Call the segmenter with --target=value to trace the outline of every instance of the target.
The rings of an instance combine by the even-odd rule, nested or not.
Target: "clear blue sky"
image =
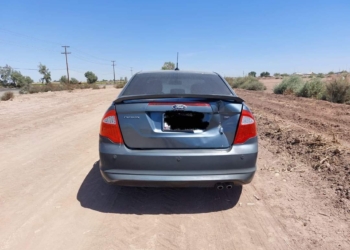
[[[116,76],[130,77],[130,66],[135,71],[158,70],[165,61],[176,61],[176,52],[180,53],[180,69],[189,70],[215,71],[226,76],[238,76],[253,70],[259,73],[263,71],[284,73],[301,72],[324,72],[350,69],[350,0],[257,0],[243,1],[229,0],[205,1],[186,0],[167,1],[153,0],[149,1],[139,0],[128,1],[108,0],[91,1],[37,0],[17,0],[15,1],[2,1],[0,19],[0,66],[8,64],[37,81],[40,77],[37,71],[24,69],[36,69],[39,62],[48,66],[52,73],[52,78],[56,79],[65,74],[65,62],[62,45],[70,45],[69,63],[72,76],[82,81],[84,72],[90,70],[96,73],[100,79],[113,79],[111,61],[116,60]]]

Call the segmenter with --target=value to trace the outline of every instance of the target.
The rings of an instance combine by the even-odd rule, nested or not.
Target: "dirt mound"
[[[308,165],[320,173],[323,179],[331,182],[331,186],[339,196],[341,202],[343,202],[342,198],[350,200],[350,152],[344,148],[336,141],[331,141],[317,134],[308,133],[301,129],[289,127],[282,127],[278,121],[271,121],[267,118],[263,116],[258,116],[259,132],[260,138],[269,139],[274,142],[270,144],[275,147],[275,153],[279,154],[283,152],[289,155],[294,160],[286,164],[287,170],[291,170],[296,166],[295,161],[299,161]]]
[[[270,151],[283,157],[285,162],[283,167],[285,171],[293,171],[301,164],[311,168],[318,173],[322,181],[316,184],[325,188],[331,188],[336,194],[337,199],[334,199],[334,206],[343,208],[348,213],[350,213],[350,152],[346,139],[350,136],[347,132],[350,123],[343,123],[350,117],[344,116],[339,116],[340,113],[344,114],[348,106],[332,105],[322,101],[309,100],[302,98],[298,98],[282,97],[271,94],[260,94],[259,96],[254,93],[247,91],[241,91],[241,96],[245,99],[252,109],[257,120],[260,139],[270,141],[267,145]],[[315,108],[308,107],[312,102],[316,109],[323,109],[323,112],[315,112]],[[342,135],[339,139],[336,134]]]

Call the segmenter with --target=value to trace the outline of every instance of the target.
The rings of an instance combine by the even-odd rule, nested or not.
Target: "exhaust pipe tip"
[[[219,184],[216,186],[217,190],[223,190],[224,188],[225,187],[221,184]]]
[[[233,187],[233,185],[231,184],[227,184],[226,187],[226,189],[232,189]]]

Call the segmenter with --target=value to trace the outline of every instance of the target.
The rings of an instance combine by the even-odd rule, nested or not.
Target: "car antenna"
[[[177,62],[176,66],[175,71],[179,71],[178,64],[178,55],[179,53],[177,51]]]

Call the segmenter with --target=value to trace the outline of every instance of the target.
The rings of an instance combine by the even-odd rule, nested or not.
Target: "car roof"
[[[213,72],[195,71],[189,71],[171,70],[159,70],[155,71],[141,71],[135,74],[139,74],[155,74],[153,73],[160,74],[168,74],[172,73],[173,74],[175,73],[180,74],[184,73],[189,74],[202,74],[213,75],[217,75],[217,73]]]

